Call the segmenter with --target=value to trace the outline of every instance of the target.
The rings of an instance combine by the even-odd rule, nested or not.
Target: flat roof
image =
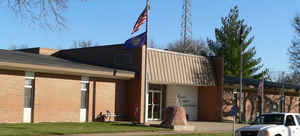
[[[74,62],[66,60],[51,56],[45,55],[35,54],[22,52],[20,51],[0,50],[0,69],[17,70],[27,71],[40,72],[60,74],[75,75],[81,76],[100,77],[118,79],[130,79],[135,77],[135,72],[117,69],[103,67],[99,66],[95,66],[84,64]]]
[[[283,88],[288,89],[292,89],[296,91],[300,91],[300,85],[291,84],[287,83],[282,83],[269,81],[265,80],[264,83],[264,88],[275,88],[279,89]],[[224,84],[232,85],[235,84],[240,84],[240,79],[239,77],[229,76],[224,76]],[[251,86],[258,87],[259,83],[261,80],[254,79],[248,78],[243,78],[243,85],[247,86]]]

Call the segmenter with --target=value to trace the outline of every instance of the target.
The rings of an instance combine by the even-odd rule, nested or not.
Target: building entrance
[[[148,97],[148,120],[161,120],[162,108],[162,94],[160,90],[149,90]]]

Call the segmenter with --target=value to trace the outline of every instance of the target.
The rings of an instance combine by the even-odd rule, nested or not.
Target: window
[[[260,116],[258,121],[260,125],[261,124],[272,124],[283,125],[284,123],[283,124],[284,120],[284,115],[282,114],[268,114]]]
[[[32,108],[33,106],[33,100],[32,102],[33,96],[33,89],[31,88],[25,88],[24,97],[24,108]]]
[[[278,112],[278,104],[273,102],[272,103],[272,112]]]
[[[82,77],[81,82],[81,106],[79,106],[83,109],[86,109],[88,106],[88,93],[89,85],[89,81],[88,77]]]
[[[286,118],[286,126],[295,126],[296,125],[294,119],[295,118],[291,115],[288,115]]]
[[[300,116],[298,115],[296,115],[296,119],[298,123],[299,126],[300,124]]]
[[[81,108],[87,108],[87,102],[88,104],[87,99],[88,101],[87,96],[87,91],[81,91]]]
[[[88,83],[86,83],[82,82],[81,85],[81,91],[87,91],[87,87]]]
[[[34,73],[32,72],[26,72],[25,76],[24,89],[24,108],[32,108],[33,106],[33,91],[34,93],[33,87],[34,77]]]

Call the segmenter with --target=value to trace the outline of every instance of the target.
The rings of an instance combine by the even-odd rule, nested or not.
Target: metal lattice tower
[[[182,0],[184,1],[183,4],[183,8],[182,6],[183,12],[182,16],[181,29],[182,29],[181,34],[182,39],[183,37],[184,45],[186,45],[187,41],[191,39],[192,39],[192,0]]]

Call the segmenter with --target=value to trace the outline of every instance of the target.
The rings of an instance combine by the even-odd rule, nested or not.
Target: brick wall
[[[201,121],[221,121],[220,107],[221,103],[221,99],[220,95],[221,95],[216,86],[211,86],[213,87],[199,87],[198,104],[198,120]]]
[[[93,80],[91,84],[94,86],[92,90],[91,88],[90,91],[95,91],[95,115],[99,115],[102,111],[103,114],[107,112],[105,111],[110,111],[111,113],[115,113],[115,95],[116,83],[114,82],[106,82],[97,80]]]
[[[80,101],[81,103],[80,77],[67,76],[63,75],[54,75],[37,73],[35,81],[35,92],[34,115],[34,122],[79,122],[80,116]]]
[[[25,73],[24,72],[16,71],[12,71],[0,70],[0,82],[1,86],[0,91],[0,123],[7,122],[23,122],[24,99],[24,77]]]
[[[115,105],[115,112],[121,116],[119,119],[124,120],[128,120],[128,100],[127,83],[129,81],[125,81],[119,80],[118,82],[117,80],[116,88]]]
[[[258,112],[258,100],[257,93],[255,92],[245,92],[244,95],[246,99],[243,103],[243,107],[247,108],[246,109],[246,116],[247,120],[253,121],[256,117],[256,113]],[[267,94],[266,92],[264,99],[264,113],[276,112],[280,112],[280,95],[278,94]],[[230,109],[232,108],[232,91],[230,90],[226,90],[224,91],[223,100],[224,101],[223,108],[223,119],[226,120],[232,120],[232,117],[230,113]],[[285,99],[285,112],[293,112],[298,113],[299,108],[299,104],[298,96],[286,96]],[[272,107],[277,104],[277,110]],[[239,104],[239,99],[238,101],[238,106]]]
[[[33,122],[80,122],[80,112],[81,94],[80,85],[81,77],[77,76],[71,76],[40,73],[35,73],[34,94]],[[108,110],[113,113],[119,114],[127,119],[128,115],[128,102],[127,81],[97,78],[90,78],[91,80],[89,90],[89,105],[88,109],[89,117],[88,121],[92,121],[100,112],[104,113]],[[5,122],[23,122],[24,98],[24,80],[25,72],[0,70],[0,81],[1,85],[0,92],[0,123]]]
[[[111,112],[111,113],[118,114],[122,117],[118,118],[121,120],[127,120],[128,118],[128,102],[127,85],[127,81],[119,80],[113,80],[98,78],[91,78],[90,80],[89,95],[88,117],[88,121],[95,121],[100,115],[100,113],[105,114],[107,110]],[[115,120],[112,117],[111,120]]]
[[[199,87],[198,96],[198,120],[201,121],[221,121],[223,115],[222,106],[224,102],[222,98],[223,94],[224,82],[224,58],[222,57],[214,57],[211,59],[214,63],[216,84],[215,86],[206,86],[208,87],[203,86]]]

